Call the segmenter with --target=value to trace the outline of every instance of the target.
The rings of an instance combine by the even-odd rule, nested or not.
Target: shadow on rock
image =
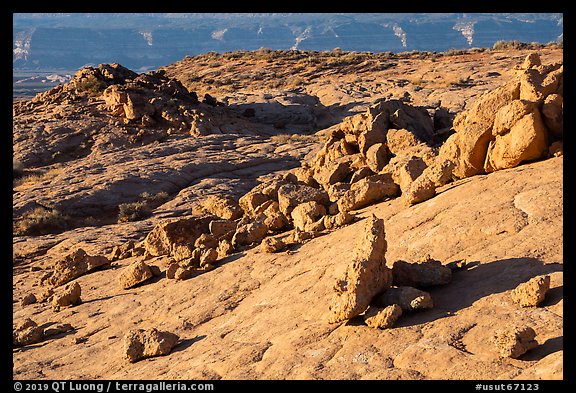
[[[171,353],[183,351],[187,349],[195,343],[200,341],[207,337],[206,335],[201,335],[188,339],[181,340],[173,349]]]
[[[477,301],[488,296],[512,290],[521,283],[525,282],[536,276],[549,274],[554,272],[563,271],[563,265],[558,263],[545,264],[538,259],[528,257],[524,258],[515,258],[503,259],[481,264],[469,263],[468,266],[473,265],[471,269],[453,271],[452,282],[447,285],[425,288],[432,296],[434,304],[432,309],[424,311],[404,314],[396,326],[410,326],[430,322],[440,318],[451,316],[455,313],[472,305]],[[552,305],[558,303],[562,297],[562,287],[551,289],[542,305]]]
[[[539,343],[540,345],[520,357],[521,360],[530,361],[538,361],[551,354],[563,350],[563,336],[559,336],[547,340],[543,343]]]

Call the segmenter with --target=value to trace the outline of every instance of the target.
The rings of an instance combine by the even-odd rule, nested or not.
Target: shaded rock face
[[[431,308],[433,307],[433,303],[430,293],[407,286],[390,287],[383,293],[374,298],[372,303],[380,307],[385,307],[396,304],[400,306],[403,311],[412,311]]]
[[[539,305],[543,301],[550,286],[550,276],[538,276],[540,277],[535,277],[524,283],[519,284],[511,293],[512,299],[513,301],[522,307],[534,307]]]
[[[155,328],[146,330],[142,329],[134,329],[129,331],[124,338],[124,355],[129,362],[133,363],[146,358],[158,356],[168,355],[179,340],[178,336],[169,332],[160,331]]]
[[[441,262],[433,259],[427,259],[423,261],[414,263],[399,260],[394,262],[391,269],[393,278],[394,285],[399,286],[422,287],[427,287],[437,285],[443,285],[449,283],[452,278],[452,272],[450,268],[443,266]]]
[[[335,292],[330,307],[330,313],[329,322],[334,323],[344,321],[360,314],[365,311],[374,296],[390,286],[392,281],[392,275],[386,264],[385,255],[387,246],[384,229],[384,221],[373,216],[366,219],[363,231],[356,240],[354,256],[353,260],[347,267],[343,278],[338,279],[334,287]]]
[[[97,268],[107,264],[110,262],[105,256],[94,256],[88,255],[83,249],[79,248],[54,263],[52,270],[52,274],[47,280],[47,284],[54,286],[59,286],[92,271]]]

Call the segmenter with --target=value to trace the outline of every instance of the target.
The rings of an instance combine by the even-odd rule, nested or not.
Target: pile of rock
[[[437,188],[453,180],[516,166],[523,162],[535,160],[562,153],[563,117],[563,63],[542,66],[537,54],[533,53],[527,57],[516,78],[500,87],[479,97],[470,108],[456,115],[453,124],[454,133],[439,148],[433,147],[438,141],[441,130],[434,129],[434,121],[425,108],[414,107],[400,100],[384,100],[372,106],[364,113],[347,118],[331,132],[329,139],[311,162],[306,162],[295,173],[298,179],[311,186],[325,190],[341,212],[358,209],[387,198],[393,198],[401,194],[405,203],[409,205],[434,197]]]
[[[414,180],[419,177],[426,168],[434,162],[436,151],[430,145],[435,139],[436,135],[432,118],[425,108],[415,107],[400,100],[384,100],[370,107],[366,112],[346,118],[338,127],[334,129],[322,148],[311,162],[306,163],[295,173],[299,180],[323,189],[328,193],[331,202],[337,205],[338,211],[343,212],[359,209],[387,198],[393,198],[406,191]]]
[[[428,257],[423,261],[412,263],[397,261],[392,264],[392,269],[387,266],[385,256],[387,246],[384,229],[384,221],[373,216],[367,219],[363,232],[357,239],[353,261],[348,265],[343,278],[337,279],[330,307],[329,322],[334,323],[345,321],[362,314],[365,323],[370,327],[383,329],[392,327],[403,312],[409,312],[426,309],[433,307],[433,302],[430,294],[414,287],[423,287],[446,284],[451,281],[451,270],[439,262]]]
[[[434,163],[435,166],[452,166],[451,177],[459,179],[483,173],[514,167],[524,162],[537,160],[561,153],[563,134],[563,63],[558,63],[542,66],[540,58],[536,53],[531,53],[525,60],[522,66],[518,68],[516,77],[502,86],[479,97],[470,108],[458,114],[454,120],[453,127],[456,133],[450,136],[442,146]],[[431,183],[428,194],[433,197],[435,186]],[[412,198],[409,202],[418,202],[428,198]],[[445,179],[437,184],[445,183],[449,178]]]

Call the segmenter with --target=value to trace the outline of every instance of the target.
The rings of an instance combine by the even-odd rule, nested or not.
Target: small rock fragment
[[[392,305],[382,308],[370,306],[364,315],[364,321],[369,327],[374,328],[384,329],[391,328],[402,314],[402,308],[396,304],[392,304]]]
[[[283,241],[271,236],[264,239],[263,240],[260,246],[260,251],[261,251],[265,253],[273,253],[281,251],[285,249],[286,245]]]
[[[124,336],[124,353],[129,362],[133,363],[145,358],[165,355],[169,354],[179,339],[178,335],[168,332],[160,331],[155,328],[146,330],[142,329],[132,329]]]
[[[29,318],[27,318],[13,330],[13,346],[15,347],[28,345],[39,342],[43,339],[43,329],[37,325],[34,321]]]
[[[535,348],[539,344],[535,340],[536,332],[530,327],[514,327],[511,329],[506,329],[498,331],[492,338],[493,343],[497,346],[501,357],[506,357],[517,358],[519,357],[531,349]]]
[[[150,268],[146,263],[141,260],[138,260],[125,268],[119,276],[118,279],[119,285],[124,289],[128,289],[133,287],[153,277],[154,276]]]
[[[519,284],[512,292],[511,296],[513,301],[523,307],[535,307],[544,300],[546,293],[549,289],[550,285],[550,276],[537,276],[524,283]]]
[[[21,305],[24,306],[32,304],[37,302],[37,299],[35,295],[31,293],[24,296],[21,301]]]
[[[62,290],[52,296],[52,304],[55,309],[59,309],[61,307],[65,307],[79,304],[81,301],[80,297],[81,295],[81,288],[78,282],[72,282],[64,286]]]

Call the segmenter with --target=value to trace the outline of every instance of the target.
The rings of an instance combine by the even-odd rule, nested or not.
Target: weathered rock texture
[[[498,331],[493,337],[493,341],[499,351],[500,357],[506,357],[517,358],[539,345],[535,339],[536,334],[532,327],[514,327]]]
[[[168,355],[179,340],[178,336],[170,332],[160,331],[155,328],[146,330],[142,329],[133,329],[126,333],[124,337],[124,354],[128,361],[133,363],[146,358],[158,356]]]
[[[81,286],[76,282],[72,282],[67,284],[55,294],[53,295],[52,300],[52,305],[56,308],[71,306],[79,304],[81,301]]]
[[[360,314],[365,311],[374,296],[391,285],[392,275],[386,264],[385,254],[387,247],[385,236],[384,221],[372,216],[367,219],[362,233],[356,238],[354,258],[347,268],[343,278],[338,279],[334,287],[335,292],[330,307],[330,322],[334,323],[349,319]]]
[[[59,286],[90,272],[110,262],[105,256],[95,255],[97,256],[88,255],[82,248],[78,248],[61,259],[56,261],[53,266],[49,278],[46,280],[47,284],[54,286]]]
[[[122,271],[118,277],[118,282],[121,288],[128,289],[146,281],[154,276],[149,266],[145,262],[141,260],[137,260],[122,270]]]
[[[543,301],[550,286],[550,276],[541,276],[539,277],[535,277],[524,283],[519,284],[511,293],[512,299],[513,301],[523,307],[534,307],[539,305]]]
[[[394,304],[381,308],[370,306],[364,315],[364,321],[369,327],[374,328],[385,329],[393,327],[398,318],[402,315],[402,309],[398,304]]]

